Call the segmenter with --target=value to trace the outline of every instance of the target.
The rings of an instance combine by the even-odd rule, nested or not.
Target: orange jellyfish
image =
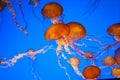
[[[113,68],[111,72],[111,76],[112,75],[115,77],[120,78],[120,68]]]
[[[60,18],[59,18],[62,14],[63,10],[62,6],[56,2],[52,2],[48,3],[43,7],[41,12],[44,18],[51,18],[51,21],[53,24],[58,23],[60,22]]]
[[[72,67],[76,73],[78,75],[82,77],[82,73],[78,70],[78,66],[80,63],[80,61],[77,57],[73,57],[69,59],[68,62]]]
[[[111,56],[108,56],[105,58],[104,59],[102,62],[103,65],[106,66],[112,66],[116,63],[115,59]]]
[[[61,51],[62,50],[62,46],[63,44],[65,49],[68,53],[69,52],[68,45],[69,45],[68,41],[66,37],[69,33],[69,30],[68,25],[67,25],[63,23],[58,23],[54,24],[47,29],[44,34],[45,39],[48,41],[55,39],[58,45],[56,52],[57,51],[58,54],[60,50]]]
[[[117,64],[120,65],[120,47],[116,49],[114,54],[114,58],[115,58]]]
[[[7,4],[2,0],[0,0],[0,12],[2,12],[6,6]]]
[[[107,30],[107,33],[111,36],[113,36],[116,41],[113,43],[105,47],[96,57],[100,56],[108,49],[109,49],[114,46],[118,44],[120,44],[120,23],[114,23],[116,24],[112,24]]]
[[[95,79],[99,76],[101,72],[99,68],[96,66],[90,65],[92,66],[88,66],[85,68],[84,69],[82,73],[85,79],[90,79],[91,80]]]
[[[76,48],[74,40],[78,40],[86,36],[86,31],[85,27],[81,24],[77,22],[70,22],[66,25],[68,25],[70,30],[68,38],[69,38],[69,43],[72,48],[82,55],[84,54],[84,51],[80,50],[77,48]]]

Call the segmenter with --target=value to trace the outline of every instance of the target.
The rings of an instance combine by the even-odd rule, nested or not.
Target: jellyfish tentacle
[[[60,56],[61,55],[57,56],[58,62],[58,64],[62,70],[63,68],[68,79],[68,80],[72,80],[71,79],[67,71],[66,67],[62,65],[60,60]],[[58,52],[57,54],[59,54]]]
[[[18,54],[18,55],[13,57],[12,59],[8,60],[2,61],[1,66],[3,65],[3,68],[5,68],[13,66],[17,61],[18,60],[24,56],[26,56],[26,53],[21,53],[23,54]]]
[[[73,66],[73,68],[75,72],[78,76],[80,76],[84,79],[85,79],[81,72],[79,71],[78,67]]]
[[[18,28],[20,30],[24,32],[24,34],[28,34],[28,33],[23,27],[22,25],[21,27],[21,25],[17,23],[16,16],[16,14],[13,8],[12,9],[12,4],[9,0],[5,0],[5,2],[8,6],[9,10],[13,16],[14,22],[14,23]]]
[[[24,29],[26,30],[28,28],[28,24],[26,18],[25,20],[25,16],[22,8],[22,3],[17,0],[16,1],[16,2],[19,6],[22,16],[26,26],[25,27]]]
[[[114,46],[118,44],[120,44],[120,41],[117,41],[107,46],[100,52],[94,57],[97,58],[103,55],[104,52]]]

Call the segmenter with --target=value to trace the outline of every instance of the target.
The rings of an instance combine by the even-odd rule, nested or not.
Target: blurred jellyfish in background
[[[0,0],[0,12],[2,12],[5,8],[7,4],[2,0]]]
[[[41,12],[44,18],[50,18],[52,23],[54,24],[59,23],[62,21],[61,18],[62,12],[63,14],[63,9],[61,5],[59,3],[55,2],[49,2],[51,3],[46,3],[48,4],[44,5],[44,7],[43,7]]]
[[[34,5],[34,7],[37,7],[39,0],[30,0],[29,3],[30,5]]]
[[[23,10],[21,9],[22,15],[26,25],[26,28],[25,28],[19,24],[18,23],[16,19],[17,17],[16,18],[17,15],[14,10],[12,6],[12,2],[9,0],[0,0],[0,5],[1,11],[5,8],[6,4],[8,6],[9,10],[13,16],[14,23],[17,27],[19,30],[23,31],[23,33],[27,35],[28,33],[26,30],[28,24],[27,23],[24,17],[24,15]],[[20,9],[21,7],[22,8],[21,3],[19,3]],[[18,0],[15,1],[18,3]]]

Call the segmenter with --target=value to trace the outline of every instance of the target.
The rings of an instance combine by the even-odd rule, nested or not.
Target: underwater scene
[[[120,0],[0,0],[0,80],[109,80],[113,79],[115,80],[120,79]]]

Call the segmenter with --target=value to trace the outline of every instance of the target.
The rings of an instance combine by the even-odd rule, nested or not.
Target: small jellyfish
[[[111,72],[111,76],[112,75],[115,77],[120,78],[120,68],[113,68]]]
[[[29,3],[30,5],[34,5],[35,8],[38,4],[38,1],[40,0],[30,0]]]
[[[117,64],[120,65],[120,47],[116,49],[114,54],[114,58],[115,58]]]
[[[7,4],[2,0],[0,0],[0,12],[2,12],[6,6]]]
[[[85,79],[95,79],[99,76],[101,72],[99,68],[96,66],[90,65],[92,66],[88,66],[85,68],[84,69],[82,73]]]
[[[84,57],[85,60],[94,60],[94,53],[92,52],[85,52]]]
[[[69,59],[68,62],[72,67],[76,73],[78,75],[82,77],[82,75],[80,71],[78,69],[78,65],[80,64],[80,60],[76,57],[73,57]]]
[[[106,66],[112,66],[116,63],[115,59],[111,56],[108,56],[105,58],[104,59],[102,62],[103,65]]]
[[[48,3],[43,7],[41,12],[44,18],[51,18],[51,22],[54,23],[52,24],[59,23],[60,19],[59,17],[62,15],[63,9],[61,5],[56,2],[52,2]]]

